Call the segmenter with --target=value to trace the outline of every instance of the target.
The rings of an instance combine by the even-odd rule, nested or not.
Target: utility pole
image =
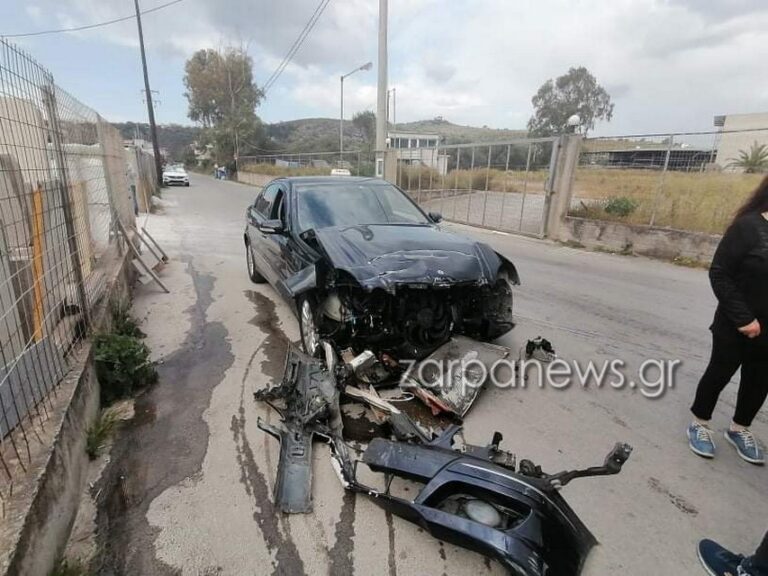
[[[162,187],[163,183],[162,176],[162,164],[157,136],[157,130],[155,122],[154,111],[147,67],[144,43],[140,9],[138,0],[134,0],[142,63],[149,123],[155,161],[156,174],[158,186]]]
[[[383,156],[386,148],[387,116],[388,63],[387,34],[388,8],[388,0],[379,0],[379,23],[378,46],[378,79],[377,102],[376,133],[376,148],[377,152],[376,171],[376,176],[383,176]]]

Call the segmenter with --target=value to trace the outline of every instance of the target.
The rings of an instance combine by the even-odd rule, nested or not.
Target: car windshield
[[[325,184],[310,184],[297,186],[298,216],[299,231],[303,232],[307,230],[338,226],[350,226],[372,224],[427,224],[428,221],[424,215],[401,191],[389,184],[373,180],[347,183],[336,182]]]

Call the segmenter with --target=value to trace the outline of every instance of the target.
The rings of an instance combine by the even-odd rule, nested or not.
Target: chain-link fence
[[[574,183],[574,191],[570,214],[575,216],[691,231],[722,233],[738,208],[759,183],[762,177],[760,173],[768,169],[768,146],[764,147],[761,160],[761,146],[768,143],[768,130],[723,130],[710,132],[644,135],[621,137],[593,138],[584,141]]]
[[[40,442],[53,407],[52,396],[68,370],[79,342],[88,330],[91,312],[105,291],[106,267],[118,250],[119,222],[128,229],[134,225],[134,205],[126,177],[125,153],[119,133],[92,110],[55,85],[51,73],[13,45],[0,40],[0,304],[0,498],[6,497],[17,470],[26,470],[31,460],[33,442]]]

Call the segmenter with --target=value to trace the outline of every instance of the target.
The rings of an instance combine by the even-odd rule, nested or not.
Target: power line
[[[286,55],[270,77],[266,81],[262,90],[265,95],[272,86],[273,86],[292,59],[314,27],[317,21],[331,0],[321,0],[317,7],[297,38],[294,42]]]
[[[13,38],[37,36],[59,33],[82,31],[97,28],[125,21],[136,19],[136,14],[103,22],[75,27],[40,31],[34,32],[14,34],[0,34],[0,38]],[[171,0],[171,1],[149,9],[140,12],[141,15],[148,14],[178,3],[184,0]]]

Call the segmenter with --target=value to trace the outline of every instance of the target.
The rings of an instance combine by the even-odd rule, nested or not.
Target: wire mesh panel
[[[134,224],[125,172],[125,160],[119,134],[93,111],[56,86],[50,73],[14,46],[0,40],[0,304],[0,480],[12,481],[16,470],[25,469],[31,457],[31,445],[42,437],[41,432],[52,410],[51,396],[70,367],[74,350],[87,331],[90,311],[104,293],[105,268],[115,250],[115,223],[118,216],[128,228]],[[0,481],[0,497],[7,493]]]
[[[768,130],[715,131],[714,132],[646,135],[588,139],[584,141],[574,184],[574,197],[569,214],[594,219],[618,221],[634,224],[713,233],[722,233],[738,208],[759,183],[762,177],[760,173],[768,168],[768,146],[765,146],[764,166],[750,166],[749,159],[752,151],[760,148],[760,142],[768,143]]]
[[[397,148],[390,150],[397,163],[397,184],[426,210],[440,213],[448,220],[506,231],[542,235],[545,220],[546,200],[553,158],[553,138],[426,147]]]

